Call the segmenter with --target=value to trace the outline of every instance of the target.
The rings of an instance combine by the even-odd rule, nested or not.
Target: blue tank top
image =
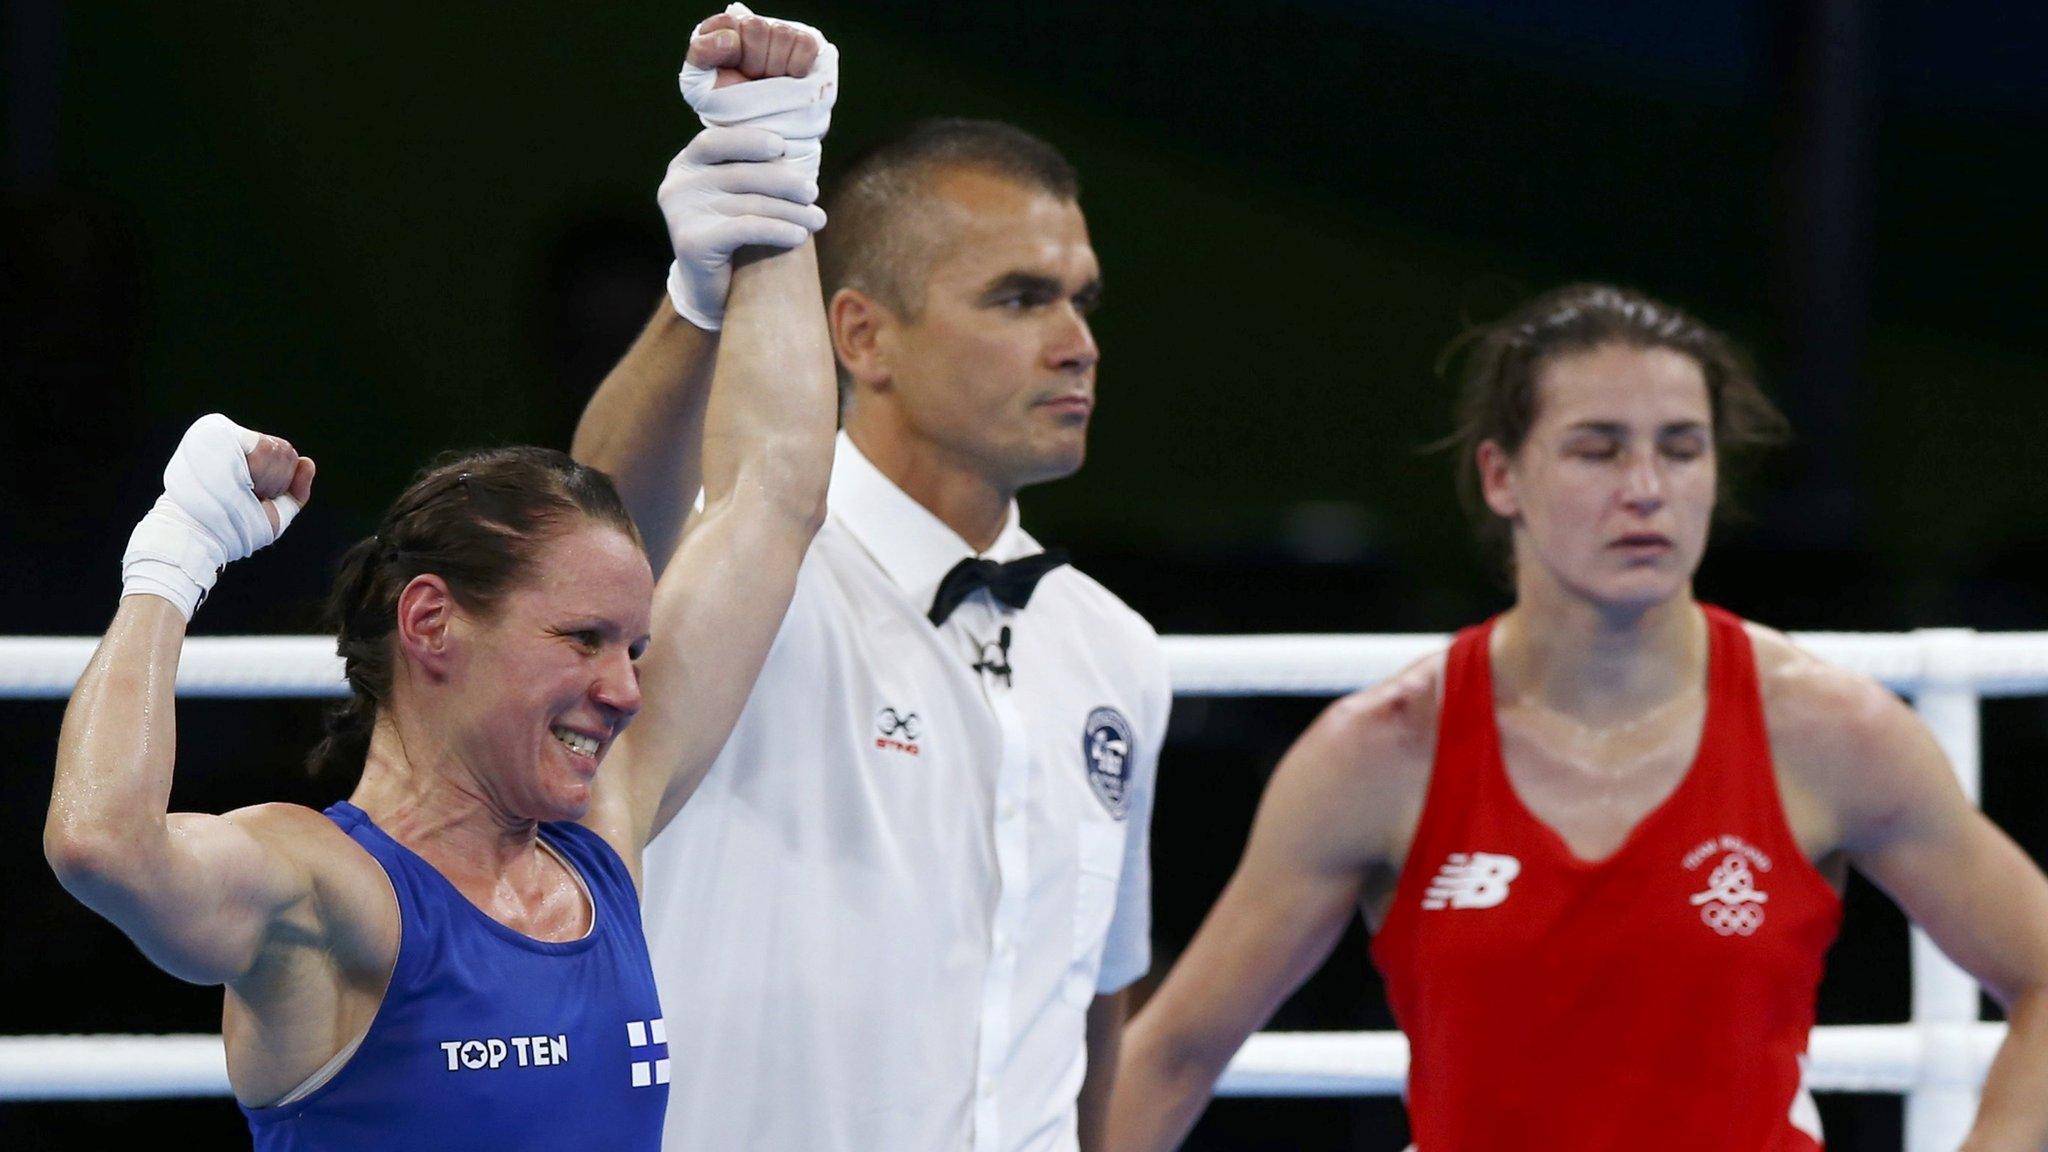
[[[386,1152],[502,1152],[516,1148],[658,1152],[668,1089],[669,1053],[632,881],[622,860],[597,834],[575,824],[542,823],[538,835],[580,877],[594,904],[594,924],[584,939],[558,943],[530,939],[486,916],[430,864],[380,830],[361,809],[342,801],[325,814],[381,864],[396,891],[403,926],[399,952],[384,999],[357,1051],[329,1081],[294,1104],[243,1110],[258,1152],[319,1152],[376,1149]]]

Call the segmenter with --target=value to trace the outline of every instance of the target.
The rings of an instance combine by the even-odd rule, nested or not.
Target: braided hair
[[[415,577],[430,572],[445,581],[454,600],[466,610],[488,615],[507,593],[524,580],[541,545],[579,516],[612,526],[639,540],[629,513],[608,476],[552,449],[516,446],[443,456],[421,471],[386,511],[376,531],[346,551],[325,610],[350,687],[350,697],[328,710],[324,736],[309,755],[308,767],[314,774],[361,772],[378,716],[389,701],[395,670],[398,597]]]

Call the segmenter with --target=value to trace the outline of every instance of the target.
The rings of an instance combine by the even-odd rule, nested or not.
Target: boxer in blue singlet
[[[733,273],[705,428],[704,501],[656,583],[636,529],[607,477],[554,451],[512,447],[462,456],[425,471],[345,559],[331,602],[352,694],[333,714],[315,765],[361,775],[349,799],[323,812],[281,803],[215,815],[167,812],[174,756],[173,681],[189,619],[224,565],[274,541],[310,496],[314,467],[289,444],[210,415],[192,426],[165,472],[166,492],[130,537],[120,608],[72,697],[61,735],[44,848],[61,881],[175,977],[226,987],[223,1028],[230,1084],[261,1150],[586,1148],[652,1152],[660,1145],[671,1041],[663,1026],[638,915],[639,854],[711,764],[738,715],[786,610],[802,556],[823,515],[837,393],[810,235],[823,219],[807,201],[770,204],[771,168],[743,192],[711,187],[733,236],[754,247]],[[689,51],[692,64],[794,85],[818,54],[761,51],[766,23],[724,16],[702,26]],[[772,132],[734,129],[762,164],[782,151]]]

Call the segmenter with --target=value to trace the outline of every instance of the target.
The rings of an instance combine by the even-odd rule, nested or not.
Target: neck
[[[519,864],[533,862],[538,822],[505,813],[480,785],[480,778],[453,748],[434,738],[432,731],[401,707],[381,715],[375,728],[362,776],[350,799],[387,834],[429,860],[446,873],[503,875]]]
[[[1497,626],[1492,652],[1496,679],[1506,697],[1532,699],[1550,709],[1594,723],[1624,719],[1697,688],[1704,682],[1707,637],[1704,619],[1689,590],[1647,608],[1618,609],[1589,601],[1556,586],[1526,580],[1518,590],[1517,602]]]
[[[992,546],[1005,526],[1015,489],[994,483],[970,461],[909,430],[848,419],[848,436],[865,457],[883,474],[980,553]]]

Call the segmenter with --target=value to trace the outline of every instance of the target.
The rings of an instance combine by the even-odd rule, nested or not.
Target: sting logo
[[[919,755],[920,749],[916,742],[922,733],[922,724],[918,714],[913,711],[900,711],[892,707],[884,707],[877,712],[875,719],[878,735],[875,741],[876,748],[914,756]]]

